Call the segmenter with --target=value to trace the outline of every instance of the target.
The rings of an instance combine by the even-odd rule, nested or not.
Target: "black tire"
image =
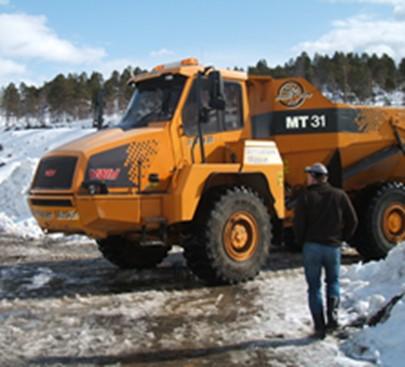
[[[217,192],[217,197],[211,198],[210,204],[205,206],[204,213],[200,214],[194,222],[190,233],[184,246],[184,253],[188,266],[195,275],[205,282],[212,285],[223,284],[234,284],[254,278],[267,262],[271,237],[271,223],[269,214],[266,207],[258,195],[249,189],[243,187],[239,187]],[[242,248],[237,249],[229,245],[229,241],[232,243],[240,241]],[[225,236],[231,231],[232,236]],[[241,229],[240,233],[236,232]]]
[[[353,240],[351,241],[361,255],[368,260],[384,258],[390,250],[397,245],[398,242],[405,240],[404,218],[405,208],[405,185],[400,182],[388,182],[369,192],[371,194],[367,200],[363,199],[357,207],[359,214],[359,227]],[[402,224],[400,229],[396,232],[391,233],[387,227],[386,213],[392,209],[399,213],[399,218],[402,211]]]
[[[160,244],[147,246],[141,246],[137,243],[131,242],[119,236],[112,236],[105,239],[97,240],[98,247],[103,256],[111,263],[122,269],[142,269],[153,268],[161,262],[167,255],[169,248],[166,246]]]

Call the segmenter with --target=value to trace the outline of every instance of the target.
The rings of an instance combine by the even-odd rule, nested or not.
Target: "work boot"
[[[326,329],[332,331],[337,329],[339,325],[338,322],[338,316],[339,298],[337,297],[328,297],[327,302],[327,322]]]
[[[311,335],[315,338],[320,339],[324,339],[326,335],[325,321],[323,313],[319,314],[315,314],[313,315],[314,327],[314,333]]]

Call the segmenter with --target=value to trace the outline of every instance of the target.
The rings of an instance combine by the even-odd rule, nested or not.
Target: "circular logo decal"
[[[302,85],[297,82],[293,81],[288,81],[281,86],[279,90],[277,95],[276,100],[286,107],[291,108],[297,108],[303,104],[307,99],[312,97],[312,94],[305,91]]]

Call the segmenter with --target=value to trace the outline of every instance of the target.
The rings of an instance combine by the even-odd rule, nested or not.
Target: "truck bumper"
[[[83,233],[95,238],[104,238],[111,235],[137,231],[143,228],[152,229],[158,227],[161,223],[165,221],[162,217],[162,199],[160,195],[143,197],[134,195],[92,195],[70,196],[48,196],[31,195],[28,200],[33,215],[42,229],[47,232],[60,232],[69,234],[76,233]]]

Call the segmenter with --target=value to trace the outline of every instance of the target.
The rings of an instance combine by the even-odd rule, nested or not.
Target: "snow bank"
[[[341,282],[344,289],[344,301],[347,305],[351,316],[351,322],[354,317],[363,317],[368,318],[374,314],[388,301],[396,295],[405,291],[405,242],[403,244],[395,247],[388,255],[385,260],[373,261],[366,264],[359,263],[342,269],[342,277]]]
[[[401,326],[405,324],[405,242],[390,251],[386,259],[365,264],[358,264],[343,269],[341,282],[343,287],[343,307],[347,310],[346,323],[359,318],[368,321],[395,297],[399,299],[387,313],[388,319],[384,318],[374,326],[366,326],[352,337],[345,347],[351,356],[369,359],[385,367],[403,366],[405,359],[405,329]]]
[[[35,170],[40,158],[48,151],[71,140],[75,139],[94,131],[93,129],[70,128],[62,128],[58,129],[41,129],[0,132],[0,232],[4,232],[21,236],[34,237],[39,237],[42,233],[32,216],[28,206],[26,196]]]

